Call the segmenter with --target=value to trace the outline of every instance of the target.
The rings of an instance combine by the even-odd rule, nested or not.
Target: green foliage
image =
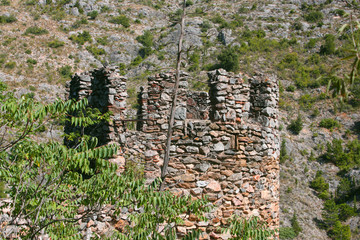
[[[92,38],[89,32],[87,31],[83,31],[82,33],[78,33],[78,35],[74,35],[74,34],[69,37],[69,39],[81,45],[85,44],[85,42],[90,42],[90,43],[92,42]]]
[[[327,55],[334,54],[336,49],[335,48],[335,36],[331,34],[326,34],[324,38],[325,42],[320,48],[320,54],[325,55]]]
[[[137,35],[136,40],[144,46],[147,47],[152,47],[153,45],[153,41],[154,37],[152,33],[150,31],[146,30],[143,35],[138,36]]]
[[[352,168],[356,166],[360,166],[360,142],[359,140],[355,140],[351,141],[346,144],[345,149],[343,146],[343,141],[339,139],[334,139],[331,143],[327,143],[327,151],[323,156],[326,161],[334,163],[338,167],[343,170],[347,170]]]
[[[12,15],[4,15],[0,16],[0,24],[7,23],[12,23],[17,21],[16,17]]]
[[[109,21],[110,23],[119,24],[126,28],[130,27],[130,20],[127,16],[123,15],[118,15],[120,16],[115,16],[110,19]]]
[[[72,70],[71,72],[72,67],[68,65],[67,65],[60,67],[58,70],[58,71],[62,77],[66,78],[70,78],[72,74]]]
[[[101,45],[105,46],[109,44],[109,41],[107,36],[103,36],[103,37],[96,38],[97,43]]]
[[[218,55],[217,59],[219,60],[219,66],[220,68],[224,68],[225,70],[235,72],[239,71],[239,56],[235,50],[234,48],[229,47],[225,49]]]
[[[145,31],[144,34],[137,37],[136,40],[144,46],[144,47],[139,50],[139,52],[140,56],[144,59],[150,55],[152,54],[153,50],[152,51],[153,43],[153,38],[154,40],[153,34],[149,31]]]
[[[205,19],[201,25],[201,32],[207,32],[212,26],[210,22],[206,20]]]
[[[310,187],[317,191],[318,193],[319,198],[324,199],[324,200],[329,199],[330,196],[328,192],[329,188],[329,184],[327,183],[322,175],[322,173],[321,171],[317,171],[316,175],[314,180],[310,182]]]
[[[92,46],[87,46],[86,49],[96,57],[100,56],[98,55],[103,55],[105,54],[105,50],[103,48],[99,48],[95,46],[91,45]]]
[[[144,59],[140,56],[137,56],[136,59],[135,57],[131,63],[132,66],[138,66],[143,60]]]
[[[33,35],[42,35],[50,33],[48,32],[49,31],[40,27],[34,26],[32,26],[34,27],[30,27],[26,29],[25,34],[26,35],[32,34]]]
[[[318,40],[316,38],[312,38],[310,39],[309,39],[308,43],[305,43],[307,44],[303,47],[310,49],[314,48],[315,47]]]
[[[316,23],[320,22],[323,18],[324,17],[322,12],[318,11],[312,11],[310,12],[304,16],[304,19],[308,22],[312,23]]]
[[[336,120],[331,118],[324,118],[326,119],[322,119],[319,124],[319,127],[327,128],[328,129],[339,128],[341,127],[340,123]]]
[[[338,239],[345,240],[351,240],[351,233],[350,226],[348,225],[343,225],[340,221],[336,221],[332,229],[329,230],[328,235],[334,240],[340,240]]]
[[[290,92],[294,92],[296,88],[294,85],[289,85],[286,89],[286,91]]]
[[[38,62],[34,59],[30,58],[28,58],[26,62],[31,65],[36,65],[37,63]]]
[[[12,69],[14,69],[16,66],[16,62],[12,61],[5,63],[5,68]]]
[[[252,217],[249,219],[243,219],[236,217],[235,217],[231,220],[231,224],[228,229],[224,229],[224,232],[229,231],[234,237],[230,239],[239,240],[260,240],[267,239],[275,235],[275,231],[273,230],[269,230],[266,223],[261,221],[258,217]]]
[[[299,99],[299,103],[300,107],[304,110],[308,110],[312,109],[314,102],[317,100],[315,96],[309,94],[306,94],[302,95]]]
[[[298,135],[302,129],[303,127],[303,123],[301,115],[297,115],[299,116],[295,119],[297,120],[292,120],[290,124],[289,124],[287,128],[294,134]]]
[[[89,16],[91,20],[95,20],[99,14],[98,11],[94,10],[90,12],[86,15]]]
[[[8,0],[1,0],[0,2],[0,6],[10,6],[10,1]]]
[[[191,72],[199,70],[200,66],[200,56],[199,52],[195,52],[197,51],[193,52],[194,53],[190,55],[189,60],[190,68],[189,66],[189,71],[191,71]]]
[[[289,157],[286,150],[286,141],[283,139],[281,143],[280,154],[280,163],[284,163],[285,161],[289,159]]]
[[[81,128],[90,127],[99,121],[108,120],[109,114],[99,115],[99,112],[89,115],[81,114],[88,111],[87,106],[87,100],[63,102],[59,100],[49,105],[44,105],[24,96],[19,99],[14,97],[12,93],[4,93],[6,86],[0,83],[1,115],[1,126],[8,126],[9,131],[0,142],[0,180],[7,183],[9,187],[6,191],[13,201],[2,205],[1,209],[12,207],[11,217],[23,216],[30,222],[27,226],[28,231],[22,232],[21,239],[37,239],[42,230],[53,239],[66,239],[70,236],[74,239],[82,239],[77,226],[74,222],[91,217],[95,214],[100,214],[103,206],[110,204],[119,210],[123,207],[144,209],[140,212],[129,214],[127,219],[134,224],[125,228],[125,233],[114,232],[113,239],[166,239],[157,232],[159,224],[164,225],[164,233],[167,239],[176,239],[176,228],[171,227],[173,223],[182,223],[182,215],[194,214],[204,221],[202,214],[209,209],[205,200],[192,201],[191,196],[178,197],[167,191],[162,192],[158,191],[159,180],[155,181],[150,185],[145,185],[145,179],[140,176],[135,177],[134,171],[125,171],[120,177],[116,172],[117,166],[106,160],[116,154],[118,148],[114,145],[98,147],[98,139],[83,135],[78,136],[77,144],[72,148],[68,148],[60,143],[51,141],[40,143],[31,139],[39,127],[46,126],[47,121],[67,121],[73,125]],[[184,239],[195,239],[199,237],[199,232],[195,231],[187,234]],[[79,215],[79,206],[83,206],[85,210]],[[91,166],[90,161],[96,162],[95,166]]]
[[[297,236],[293,228],[291,227],[280,227],[279,232],[279,236],[280,240],[291,240],[295,238]]]
[[[57,39],[55,39],[47,43],[48,47],[53,48],[58,48],[64,46],[65,44],[64,42]]]
[[[299,234],[302,230],[302,229],[299,224],[297,220],[297,217],[295,213],[294,213],[292,218],[291,220],[291,224],[294,231],[297,237]]]

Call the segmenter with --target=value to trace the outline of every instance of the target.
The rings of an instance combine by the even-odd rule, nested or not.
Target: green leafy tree
[[[335,240],[351,240],[351,233],[350,226],[348,225],[343,225],[340,221],[336,221],[333,228],[331,230],[330,229],[328,233],[331,238]]]
[[[125,206],[133,208],[141,208],[145,211],[128,216],[133,227],[126,228],[124,233],[114,232],[114,238],[121,239],[142,239],[149,236],[153,239],[166,239],[162,236],[175,237],[175,226],[183,222],[181,216],[193,213],[202,218],[202,213],[208,209],[204,200],[192,201],[190,196],[178,197],[167,191],[161,192],[157,191],[159,184],[158,180],[149,186],[145,185],[145,179],[139,179],[134,177],[131,171],[120,176],[116,174],[117,167],[106,159],[116,154],[117,147],[113,145],[99,147],[96,138],[83,135],[65,136],[77,139],[76,143],[71,149],[61,143],[52,141],[40,142],[36,140],[36,133],[46,127],[57,122],[69,121],[73,126],[88,127],[98,122],[108,120],[108,114],[99,115],[99,112],[86,110],[87,103],[86,99],[77,102],[73,101],[64,102],[59,100],[49,105],[43,105],[25,96],[17,99],[10,92],[5,93],[6,88],[5,84],[0,84],[0,97],[1,101],[0,116],[0,129],[4,135],[0,143],[0,180],[7,185],[7,193],[11,200],[0,208],[10,208],[11,225],[18,225],[21,229],[22,239],[33,239],[38,237],[43,230],[53,239],[81,239],[76,222],[90,217],[99,213],[106,204],[114,205],[117,211]],[[84,206],[85,212],[79,215],[78,210],[80,206]],[[27,220],[20,226],[16,220],[20,218]],[[159,224],[166,226],[162,232],[157,231]],[[196,236],[197,232],[189,232],[188,236]],[[2,237],[6,238],[4,231]],[[76,112],[76,115],[68,115]]]
[[[275,231],[268,228],[265,222],[261,221],[258,217],[252,217],[249,219],[244,219],[236,217],[235,217],[231,220],[231,224],[228,229],[224,229],[223,232],[229,231],[233,238],[230,239],[239,240],[263,240],[268,239],[273,236],[275,235]]]
[[[236,72],[239,71],[239,56],[235,49],[230,47],[222,51],[218,56],[219,63],[219,67],[223,68],[228,71]]]

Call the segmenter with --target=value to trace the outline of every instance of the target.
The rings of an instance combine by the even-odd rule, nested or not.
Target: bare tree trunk
[[[170,152],[171,140],[173,131],[175,112],[176,108],[178,91],[180,76],[181,57],[182,53],[182,46],[184,31],[185,20],[185,16],[186,0],[184,0],[183,3],[183,11],[182,13],[180,26],[181,26],[179,39],[177,55],[176,70],[175,82],[173,99],[170,112],[169,124],[168,128],[166,145],[165,152],[163,167],[161,172],[161,176],[162,182],[160,187],[160,191],[163,191],[165,186],[165,178],[167,171],[168,166],[170,159]]]

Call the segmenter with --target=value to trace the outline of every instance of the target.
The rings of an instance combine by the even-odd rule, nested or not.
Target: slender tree
[[[182,54],[182,47],[184,31],[185,22],[185,18],[186,0],[184,0],[183,3],[183,9],[181,18],[180,23],[180,33],[179,38],[177,55],[176,70],[175,81],[174,92],[170,112],[169,125],[167,134],[167,138],[165,151],[164,162],[163,167],[161,173],[161,179],[163,180],[161,185],[160,188],[161,191],[164,190],[165,184],[164,178],[166,177],[168,165],[170,160],[170,152],[171,140],[173,131],[175,114],[177,102],[178,92],[180,77],[181,58]]]

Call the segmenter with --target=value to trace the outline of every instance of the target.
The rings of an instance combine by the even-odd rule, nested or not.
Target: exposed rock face
[[[171,158],[165,181],[171,186],[170,191],[190,194],[195,198],[207,197],[215,206],[209,220],[204,226],[210,235],[215,229],[219,221],[224,223],[234,214],[244,217],[254,215],[260,217],[274,227],[279,227],[279,151],[280,147],[278,129],[278,99],[279,95],[277,81],[262,75],[244,81],[248,77],[242,74],[235,75],[220,69],[208,73],[210,92],[192,92],[187,89],[187,73],[181,73],[180,85],[171,149]],[[104,141],[121,141],[123,151],[130,154],[125,160],[140,157],[145,159],[145,175],[150,180],[160,175],[164,152],[167,126],[174,87],[174,72],[159,74],[149,78],[147,88],[143,88],[139,96],[140,109],[138,118],[146,121],[139,121],[135,130],[126,130],[123,121],[125,115],[126,79],[118,75],[117,68],[106,68],[74,76],[68,89],[70,97],[88,97],[91,106],[99,108],[101,112],[111,110],[114,114],[111,123],[104,123],[103,132],[93,132]],[[189,228],[201,224],[193,222]],[[181,231],[187,231],[187,225]]]

